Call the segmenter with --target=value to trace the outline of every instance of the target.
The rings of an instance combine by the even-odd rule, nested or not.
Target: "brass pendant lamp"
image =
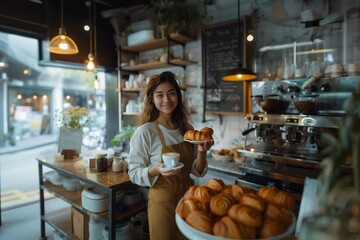
[[[90,30],[89,34],[90,38],[90,49],[87,60],[85,60],[85,67],[87,71],[96,71],[95,56],[96,58],[96,18],[95,5],[95,1],[92,1],[90,0],[86,2],[86,4],[89,8],[89,24]],[[92,13],[91,6],[93,7],[93,15]],[[94,55],[93,52],[93,47],[94,49]],[[94,39],[94,43],[93,45],[93,41]],[[93,46],[94,44],[94,48]]]
[[[256,78],[256,74],[252,71],[249,69],[241,67],[241,53],[240,49],[241,39],[241,33],[240,29],[241,25],[240,16],[240,0],[238,0],[238,44],[239,42],[238,49],[238,53],[239,63],[238,61],[239,66],[236,68],[232,69],[228,71],[228,75],[222,77],[222,80],[227,81],[245,81],[252,80]]]
[[[73,54],[77,54],[79,51],[77,46],[73,40],[69,37],[66,35],[66,31],[63,25],[63,0],[61,0],[61,25],[59,29],[59,35],[56,36],[52,38],[50,42],[50,46],[48,49],[49,52],[57,54],[66,54],[64,55]]]

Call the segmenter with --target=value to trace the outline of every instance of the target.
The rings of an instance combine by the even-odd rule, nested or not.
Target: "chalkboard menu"
[[[240,28],[240,43],[243,43],[244,35],[244,27],[242,22],[239,27],[239,22],[236,22],[214,26],[206,29],[204,39],[205,43],[204,45],[206,53],[205,54],[205,75],[206,101],[205,112],[237,113],[236,112],[240,113],[244,112],[245,105],[244,102],[244,82],[232,82],[224,81],[220,78],[226,74],[228,70],[239,66],[239,52],[241,57],[241,62],[244,58],[244,44],[239,44],[239,30]]]

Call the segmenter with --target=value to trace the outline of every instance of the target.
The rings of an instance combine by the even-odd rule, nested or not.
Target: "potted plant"
[[[322,169],[318,177],[318,186],[317,193],[318,207],[319,211],[305,218],[302,224],[299,239],[319,239],[320,235],[324,239],[358,239],[360,236],[360,143],[360,114],[359,110],[360,102],[360,94],[357,92],[353,92],[352,97],[345,103],[344,108],[346,113],[341,120],[341,124],[338,131],[338,138],[324,133],[322,136],[327,145],[321,152],[324,157],[321,163]],[[341,167],[348,165],[349,173],[344,174]]]
[[[71,150],[75,150],[79,154],[81,151],[83,132],[83,128],[91,119],[85,107],[74,106],[64,109],[59,109],[55,111],[56,120],[55,118],[57,124],[60,128],[59,141],[59,152],[63,153],[63,151]]]
[[[120,151],[126,151],[128,148],[128,144],[130,139],[132,135],[135,130],[135,127],[131,125],[127,125],[123,127],[122,130],[111,139],[111,144],[114,148],[116,155],[118,155],[122,152]]]
[[[154,9],[156,16],[157,22],[161,33],[161,37],[164,38],[167,34],[172,33],[177,33],[182,32],[189,29],[189,25],[192,23],[197,22],[201,25],[205,23],[209,19],[202,11],[207,5],[211,5],[215,2],[212,0],[204,0],[195,2],[196,5],[191,7],[185,4],[185,0],[151,0],[151,5]]]

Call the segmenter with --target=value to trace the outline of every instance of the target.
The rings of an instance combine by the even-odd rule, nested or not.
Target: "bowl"
[[[220,155],[213,152],[211,154],[214,159],[220,161],[229,161],[233,160],[233,156],[229,155]]]
[[[318,101],[318,96],[297,96],[299,97],[295,97],[293,101],[295,107],[299,112],[301,114],[310,115],[316,113]]]
[[[258,106],[261,107],[262,110],[267,113],[281,113],[286,112],[289,106],[290,102],[284,99],[280,96],[276,95],[261,95],[257,96],[254,96],[253,98]]]
[[[185,220],[180,217],[180,215],[176,214],[176,223],[179,229],[184,236],[190,239],[203,240],[234,240],[234,239],[215,236],[201,231],[194,228],[188,224]],[[292,212],[292,222],[285,231],[281,234],[273,237],[267,238],[263,238],[260,240],[280,240],[292,235],[294,232],[296,224],[296,218],[294,214]],[[184,200],[182,198],[179,203]]]

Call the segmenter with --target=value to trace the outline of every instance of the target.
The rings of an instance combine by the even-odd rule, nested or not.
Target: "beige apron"
[[[172,240],[176,235],[176,239],[186,239],[177,228],[175,220],[175,209],[178,202],[190,186],[193,185],[193,181],[190,177],[191,168],[193,161],[193,147],[190,143],[184,142],[167,146],[163,135],[160,129],[157,121],[154,121],[155,125],[162,144],[162,153],[169,152],[176,152],[180,153],[180,160],[184,165],[184,166],[179,173],[173,176],[165,177],[160,175],[155,185],[150,188],[148,199],[148,210],[149,226],[150,240]]]

